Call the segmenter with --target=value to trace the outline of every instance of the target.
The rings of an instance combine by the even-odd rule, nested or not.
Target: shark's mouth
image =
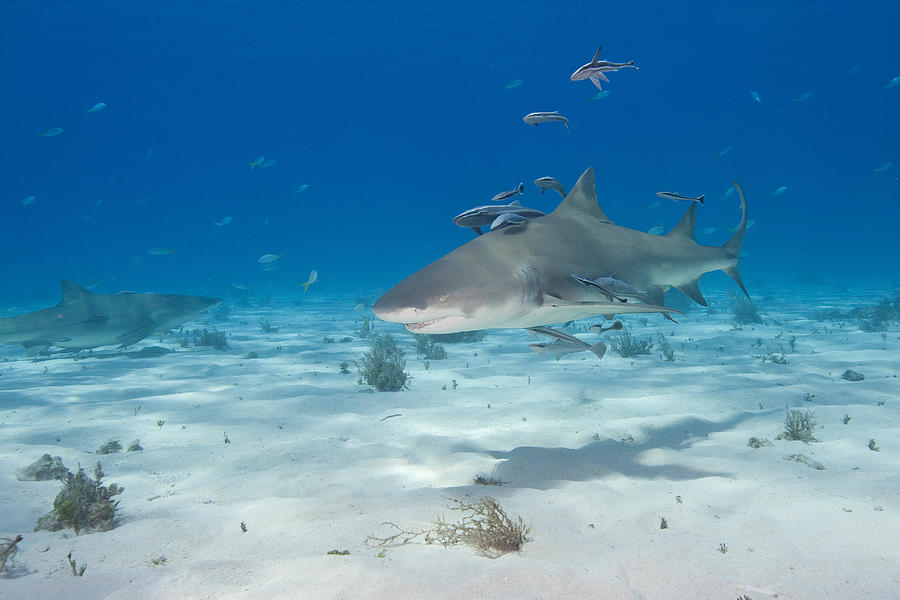
[[[448,315],[432,319],[418,322],[404,323],[408,331],[415,333],[421,333],[425,332],[434,333],[449,333],[467,330],[466,324],[467,318],[460,315]]]
[[[418,330],[427,328],[432,326],[448,318],[449,317],[441,317],[426,321],[411,323],[404,323],[405,327],[410,331],[414,332]]]

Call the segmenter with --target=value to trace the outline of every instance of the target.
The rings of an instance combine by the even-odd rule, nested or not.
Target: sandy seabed
[[[666,334],[676,354],[671,363],[657,353],[629,358],[572,354],[555,361],[527,349],[537,339],[525,330],[493,330],[480,342],[447,345],[447,359],[426,363],[416,356],[413,338],[398,325],[373,322],[375,332],[391,332],[407,351],[408,391],[376,393],[358,383],[354,365],[370,345],[357,335],[362,322],[353,297],[317,298],[314,288],[301,302],[237,302],[226,320],[192,323],[186,328],[215,327],[228,333],[229,349],[181,347],[177,334],[151,338],[121,352],[107,347],[75,361],[71,356],[33,361],[18,346],[0,349],[0,536],[24,535],[9,578],[0,580],[0,597],[14,599],[258,599],[333,598],[637,599],[898,598],[900,594],[900,338],[896,324],[884,334],[860,331],[855,321],[818,321],[815,311],[882,297],[876,289],[855,293],[808,288],[755,290],[765,323],[734,328],[727,293],[707,293],[713,311],[695,307],[673,324],[656,315],[623,319],[640,340]],[[445,498],[494,496],[511,516],[520,515],[532,531],[521,551],[489,560],[465,546],[410,544],[381,550],[365,540],[391,534],[386,521],[411,529],[428,528],[437,517],[457,518]],[[119,526],[104,533],[33,532],[37,519],[49,511],[61,484],[17,480],[15,472],[46,453],[61,457],[67,468],[92,470],[99,458],[109,482],[121,485]],[[813,411],[817,443],[778,440],[787,408]],[[94,451],[106,441],[139,439],[144,451],[97,456]],[[498,478],[502,486],[474,486],[476,473]],[[73,578],[66,556],[69,552],[87,571]],[[598,339],[579,321],[572,330],[591,343]],[[859,383],[841,379],[846,368],[866,375]],[[747,447],[749,437],[769,438],[773,446]],[[761,359],[767,354],[784,355],[787,365]],[[280,330],[261,332],[260,316]],[[350,374],[339,373],[342,361],[351,363]]]

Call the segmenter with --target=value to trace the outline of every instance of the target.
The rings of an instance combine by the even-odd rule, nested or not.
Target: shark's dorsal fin
[[[695,227],[697,207],[696,203],[692,203],[678,224],[668,233],[668,237],[675,237],[679,236],[688,238],[691,240],[695,240],[695,236],[694,231]]]
[[[591,62],[591,64],[593,64],[597,62],[599,58],[600,54],[602,50],[602,45],[600,45]]]
[[[513,200],[508,206],[522,207],[519,201],[518,200]]]
[[[62,299],[60,304],[67,304],[77,302],[93,294],[88,290],[73,282],[65,280],[60,280]]]
[[[594,171],[593,167],[586,170],[580,177],[563,202],[555,209],[554,213],[564,213],[572,211],[576,211],[589,214],[601,222],[609,223],[613,223],[599,206],[596,194]]]

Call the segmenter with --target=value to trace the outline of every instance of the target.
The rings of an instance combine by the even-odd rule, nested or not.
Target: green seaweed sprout
[[[784,422],[784,431],[775,438],[779,440],[802,441],[806,443],[818,441],[813,435],[813,430],[816,424],[813,413],[807,410],[786,409],[786,416]]]
[[[405,370],[406,362],[403,358],[404,353],[390,334],[381,334],[373,337],[371,341],[371,349],[362,356],[361,360],[357,363],[361,377],[360,382],[364,381],[378,391],[398,391],[405,388],[410,376]]]
[[[77,534],[82,531],[107,531],[115,527],[118,502],[111,500],[113,496],[122,493],[124,489],[115,484],[102,485],[103,471],[98,461],[92,480],[80,466],[76,475],[67,470],[65,475],[60,477],[63,487],[54,500],[52,511],[38,520],[34,530],[43,530],[56,531],[71,527]]]

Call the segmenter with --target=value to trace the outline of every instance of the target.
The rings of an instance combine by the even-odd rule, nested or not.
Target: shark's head
[[[145,294],[145,303],[150,313],[150,317],[160,328],[164,329],[178,326],[197,317],[205,311],[220,303],[222,299],[211,297],[180,295]]]
[[[469,251],[473,245],[478,246],[488,236],[500,235],[500,232],[492,232],[473,241],[411,275],[381,296],[372,308],[376,316],[385,321],[403,323],[409,331],[416,333],[451,333],[500,326],[525,311],[530,298],[539,293],[535,275],[531,272],[510,274],[510,268],[482,256],[481,261],[474,260]]]

